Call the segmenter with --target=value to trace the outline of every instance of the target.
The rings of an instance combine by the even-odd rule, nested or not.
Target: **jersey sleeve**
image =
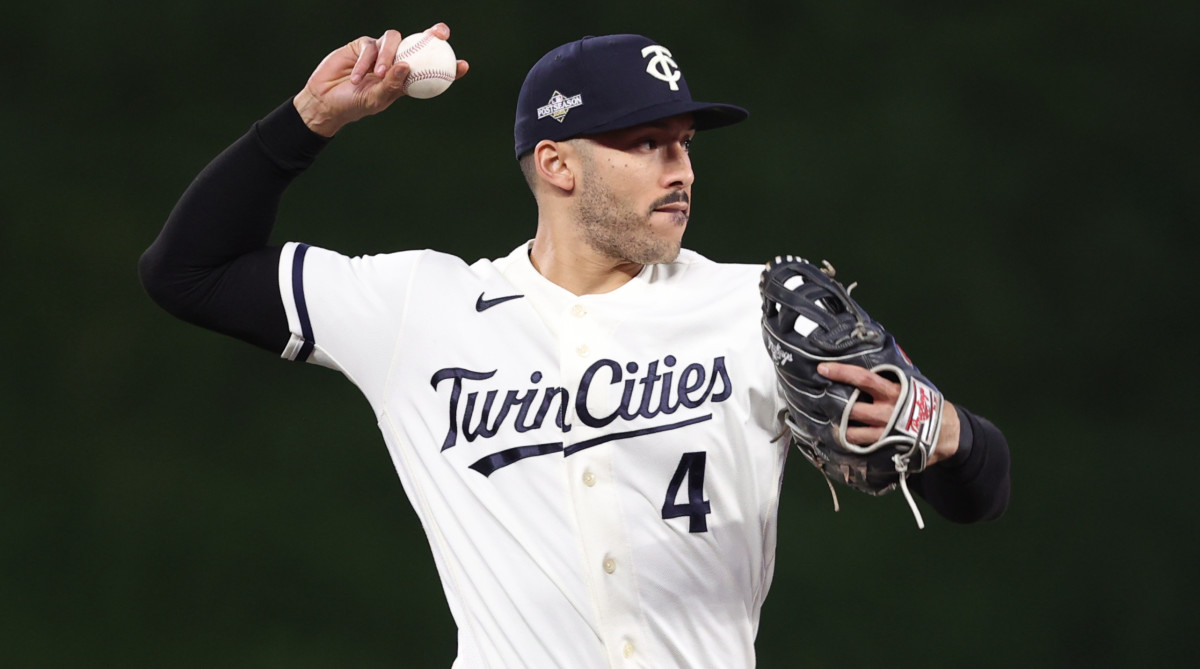
[[[340,371],[359,387],[372,402],[379,397],[397,353],[400,335],[409,307],[409,289],[425,251],[410,251],[374,256],[352,257],[305,244],[289,242],[282,248],[279,264],[279,288],[291,336],[281,356],[287,359],[313,363]]]

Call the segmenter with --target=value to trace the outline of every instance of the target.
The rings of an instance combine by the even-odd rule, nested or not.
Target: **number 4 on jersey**
[[[704,500],[703,486],[705,473],[706,452],[684,453],[668,487],[662,510],[663,520],[687,516],[690,521],[689,532],[707,532],[706,515],[710,513],[710,503]],[[688,482],[687,489],[687,500],[684,504],[676,502],[681,487],[685,478]]]

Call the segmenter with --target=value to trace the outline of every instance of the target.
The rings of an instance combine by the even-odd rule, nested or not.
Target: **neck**
[[[613,291],[626,283],[642,270],[642,265],[605,256],[597,252],[580,239],[561,234],[555,234],[553,227],[540,220],[530,255],[531,261],[537,271],[552,282],[576,295],[601,294]]]

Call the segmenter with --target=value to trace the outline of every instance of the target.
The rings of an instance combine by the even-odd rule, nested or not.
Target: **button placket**
[[[587,585],[596,608],[598,630],[604,641],[610,664],[637,665],[642,653],[626,656],[626,645],[641,630],[636,566],[632,561],[625,522],[622,517],[621,486],[612,470],[613,449],[601,445],[564,455],[570,497],[577,523],[582,530],[579,541]],[[593,415],[608,415],[617,409],[621,395],[622,385],[610,383],[609,375],[615,373],[609,359],[620,365],[620,373],[624,374],[626,357],[611,325],[581,299],[560,307],[557,320],[564,385],[573,391],[569,411],[572,429],[564,435],[564,446],[569,449],[572,444],[600,437],[609,431],[602,427],[586,425],[575,413],[578,388],[590,370],[597,377],[588,388],[587,406]],[[605,367],[595,368],[596,361],[603,358]]]

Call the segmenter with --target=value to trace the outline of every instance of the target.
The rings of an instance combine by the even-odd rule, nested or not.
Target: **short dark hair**
[[[518,160],[520,169],[529,188],[536,200],[536,169],[532,150],[522,155]]]

